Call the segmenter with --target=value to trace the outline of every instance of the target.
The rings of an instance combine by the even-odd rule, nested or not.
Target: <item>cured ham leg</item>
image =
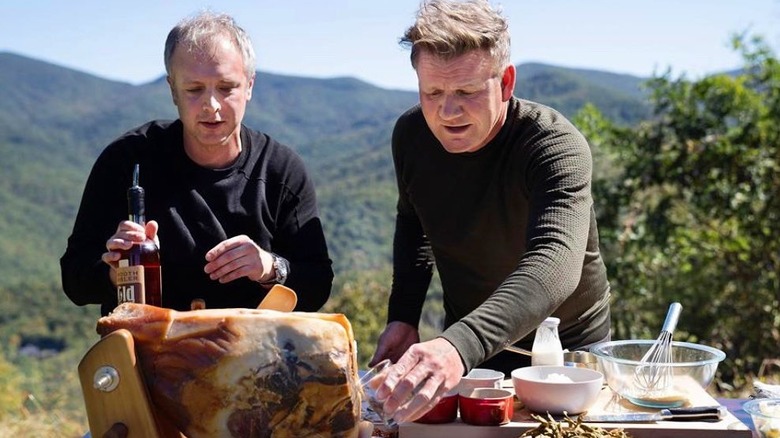
[[[205,309],[182,312],[134,303],[125,303],[98,321],[97,330],[102,336],[121,328],[132,332],[140,366],[155,407],[189,438],[214,437],[357,437],[360,417],[360,395],[354,337],[350,323],[344,315],[300,312],[286,313],[269,310],[245,309]]]

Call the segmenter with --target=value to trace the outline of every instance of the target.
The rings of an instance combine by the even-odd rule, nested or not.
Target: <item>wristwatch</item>
[[[275,283],[278,284],[284,284],[287,278],[289,271],[289,262],[284,258],[274,253],[270,253],[272,257],[273,261],[272,265],[275,273],[275,277],[260,284],[266,285]]]

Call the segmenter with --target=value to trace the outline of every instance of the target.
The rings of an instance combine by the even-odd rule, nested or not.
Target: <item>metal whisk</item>
[[[672,365],[673,361],[672,350],[672,343],[673,333],[676,327],[682,307],[680,303],[674,302],[669,307],[660,335],[650,348],[642,358],[634,373],[634,381],[637,388],[645,393],[661,391],[668,389],[672,386],[673,380],[673,374]]]

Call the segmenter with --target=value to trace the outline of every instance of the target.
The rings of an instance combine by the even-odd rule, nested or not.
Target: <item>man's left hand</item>
[[[272,255],[260,247],[246,235],[240,235],[228,239],[220,243],[206,253],[206,263],[204,270],[212,280],[216,280],[223,284],[242,277],[246,277],[254,281],[262,282],[270,280],[274,276]]]

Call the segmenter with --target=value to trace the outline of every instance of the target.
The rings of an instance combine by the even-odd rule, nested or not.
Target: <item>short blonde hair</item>
[[[408,29],[400,40],[400,44],[411,48],[411,65],[416,69],[418,55],[422,49],[432,54],[445,59],[452,59],[473,50],[486,50],[495,62],[497,74],[510,64],[510,37],[507,20],[502,16],[500,10],[492,8],[487,0],[456,1],[452,0],[427,0],[422,3],[418,12],[416,22]]]
[[[247,78],[252,78],[255,74],[255,53],[249,36],[235,21],[231,16],[221,13],[215,13],[207,10],[179,22],[169,33],[166,40],[164,54],[164,61],[167,74],[171,76],[171,63],[175,49],[191,50],[206,50],[212,47],[216,40],[227,35],[242,55]]]

